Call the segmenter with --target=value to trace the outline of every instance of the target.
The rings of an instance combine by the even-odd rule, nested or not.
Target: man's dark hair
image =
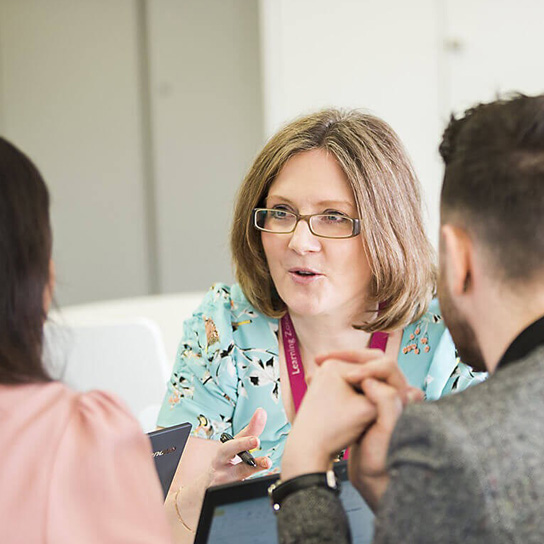
[[[442,222],[455,221],[469,231],[487,248],[495,270],[505,280],[517,281],[530,278],[544,269],[544,95],[532,97],[518,94],[511,98],[498,100],[488,104],[481,104],[468,110],[461,119],[452,118],[443,136],[440,151],[446,167],[441,196],[441,210]]]
[[[52,240],[49,216],[49,195],[45,184],[39,172],[30,160],[14,146],[0,137],[0,383],[11,384],[44,381],[50,380],[42,364],[43,325],[45,320],[44,301],[44,292],[49,281],[49,268]]]

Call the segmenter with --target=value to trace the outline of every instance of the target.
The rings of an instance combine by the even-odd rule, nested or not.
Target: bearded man
[[[449,123],[439,149],[446,165],[441,201],[439,296],[442,314],[463,360],[477,370],[487,370],[491,375],[486,382],[433,403],[408,402],[419,397],[404,381],[393,361],[373,352],[334,354],[316,371],[287,443],[282,464],[282,481],[290,483],[276,508],[281,543],[350,542],[349,527],[335,488],[307,475],[327,471],[338,449],[350,445],[349,478],[376,513],[374,543],[442,543],[487,544],[544,542],[544,270],[544,96],[518,96],[477,106]],[[315,421],[319,422],[321,431],[315,434]]]

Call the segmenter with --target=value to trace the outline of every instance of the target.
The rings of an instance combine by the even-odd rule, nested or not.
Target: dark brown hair
[[[435,288],[434,253],[423,229],[419,183],[405,149],[395,132],[381,119],[357,110],[346,111],[328,109],[298,119],[287,125],[271,138],[256,159],[242,184],[237,197],[231,236],[231,246],[237,279],[245,295],[255,308],[270,317],[281,317],[286,311],[285,305],[276,292],[267,264],[261,240],[261,233],[252,226],[252,209],[263,204],[271,185],[287,161],[296,154],[315,149],[324,149],[336,160],[344,172],[353,192],[361,224],[362,239],[372,272],[369,307],[376,303],[387,301],[387,305],[374,320],[368,322],[361,315],[361,329],[368,331],[387,330],[404,327],[425,313]]]
[[[441,196],[441,223],[453,222],[471,231],[487,250],[494,270],[503,280],[527,280],[544,269],[544,95],[531,97],[517,94],[512,97],[477,106],[469,110],[459,119],[452,118],[439,148],[446,166]]]
[[[43,325],[45,320],[44,293],[49,281],[49,268],[52,240],[49,216],[49,195],[42,177],[30,159],[5,139],[0,138],[0,383],[13,384],[50,380],[42,364]]]

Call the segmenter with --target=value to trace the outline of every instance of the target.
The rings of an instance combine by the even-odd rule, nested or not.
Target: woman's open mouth
[[[312,282],[322,277],[323,275],[315,270],[304,268],[293,268],[289,269],[289,273],[292,279],[297,283],[303,284],[307,284]]]

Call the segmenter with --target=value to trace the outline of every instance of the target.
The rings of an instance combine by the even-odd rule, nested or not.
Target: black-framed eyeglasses
[[[295,228],[300,220],[306,221],[312,234],[319,237],[336,239],[349,238],[356,236],[360,233],[360,220],[357,218],[353,218],[337,213],[333,213],[302,215],[282,209],[274,209],[256,208],[253,210],[254,216],[254,226],[261,231],[278,234],[288,234],[294,232]]]

